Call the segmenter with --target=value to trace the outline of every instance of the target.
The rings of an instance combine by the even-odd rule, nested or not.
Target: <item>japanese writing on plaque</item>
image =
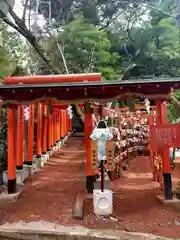
[[[108,170],[112,170],[114,167],[114,142],[112,140],[108,140],[110,141],[107,141],[107,168]]]
[[[157,143],[161,145],[171,145],[174,139],[175,140],[177,137],[177,132],[175,127],[160,128],[156,127],[155,127],[151,133],[150,136],[151,134],[151,140],[154,141],[154,144]]]
[[[92,171],[99,169],[98,168],[98,150],[96,141],[91,140],[91,157]]]

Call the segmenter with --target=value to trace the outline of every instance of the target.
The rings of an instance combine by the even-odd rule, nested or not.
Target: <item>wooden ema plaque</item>
[[[106,165],[108,170],[113,170],[114,168],[114,142],[113,140],[109,140],[108,142],[107,140],[107,147],[106,145],[107,149],[107,154],[106,152],[107,156],[107,165]]]
[[[157,126],[152,126],[150,129],[150,136],[149,134],[150,143],[153,147],[160,148],[171,147],[175,148],[176,147],[180,147],[180,124],[165,124]]]
[[[98,151],[97,142],[93,140],[91,140],[91,157],[92,171],[94,171],[98,169]]]

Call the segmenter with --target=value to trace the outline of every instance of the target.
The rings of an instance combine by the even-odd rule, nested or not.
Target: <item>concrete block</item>
[[[58,142],[55,146],[55,151],[56,153],[59,149]]]
[[[21,170],[16,170],[16,177],[17,183],[23,183],[28,176],[28,174],[26,170],[27,169],[23,169]],[[8,171],[4,171],[3,174],[3,183],[6,184],[7,184],[8,180]]]
[[[36,158],[36,169],[41,169],[42,167],[42,161],[41,156],[40,158]]]
[[[22,190],[20,190],[20,189],[17,185],[17,190],[19,190],[17,193],[13,194],[4,193],[0,194],[0,209],[5,209],[3,208],[7,207],[7,205],[19,198],[22,192]]]
[[[46,164],[49,158],[49,153],[47,152],[45,156],[45,162]]]
[[[43,154],[41,157],[41,168],[45,165],[46,161],[46,154]]]
[[[33,173],[36,173],[37,171],[37,165],[36,160],[33,160],[32,165],[32,169]]]
[[[66,137],[65,136],[62,140],[62,141],[63,146],[66,140]]]
[[[62,149],[62,141],[61,140],[57,143],[58,145],[59,150],[61,147]]]
[[[47,154],[47,162],[50,158],[50,151],[48,151]]]
[[[174,197],[172,197],[174,198],[170,200],[166,200],[163,195],[157,195],[157,199],[162,203],[167,206],[170,206],[180,209],[180,200]]]
[[[24,179],[23,180],[24,175],[23,177],[24,168],[23,170],[16,170],[16,179],[17,183],[23,183]]]
[[[23,166],[22,177],[22,184],[29,176],[29,171],[26,167],[26,165]],[[17,183],[18,183],[18,182],[17,181]]]
[[[56,146],[53,146],[52,149],[52,153],[53,155],[56,151]]]
[[[49,155],[49,153],[45,153],[47,154],[43,154],[41,158],[42,158],[42,159],[43,167],[46,162],[47,162]]]
[[[31,177],[33,174],[33,169],[32,165],[24,165],[24,169],[25,171],[23,172],[27,172],[27,174],[26,178],[29,177]]]
[[[49,156],[52,157],[53,153],[53,149],[51,149],[49,153]]]
[[[65,141],[69,140],[68,139],[68,135],[65,136]]]

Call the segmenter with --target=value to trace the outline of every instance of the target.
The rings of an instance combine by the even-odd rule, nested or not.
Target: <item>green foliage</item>
[[[82,19],[81,19],[70,22],[67,26],[64,27],[64,31],[60,33],[53,39],[49,40],[49,53],[53,53],[51,59],[54,65],[58,66],[60,64],[61,58],[59,51],[57,51],[57,41],[62,47],[67,64],[69,72],[71,73],[94,72],[102,72],[105,79],[109,79],[116,78],[118,70],[114,69],[113,66],[119,58],[119,55],[116,53],[112,53],[109,51],[111,44],[107,36],[106,32],[97,28],[93,25]],[[62,63],[59,67],[61,68],[62,72],[64,67]]]
[[[173,102],[169,102],[171,103],[168,103],[168,119],[169,123],[180,123],[180,107],[177,107]],[[176,99],[180,102],[180,91],[175,91],[174,95]]]

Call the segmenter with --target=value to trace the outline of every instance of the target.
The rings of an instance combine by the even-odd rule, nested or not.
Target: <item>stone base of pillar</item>
[[[53,146],[52,149],[52,156],[56,151],[56,146]]]
[[[32,169],[33,173],[36,173],[37,171],[37,166],[36,159],[34,159],[32,163]]]
[[[156,196],[159,201],[163,204],[167,206],[174,207],[176,207],[178,210],[180,207],[180,200],[174,197],[173,198],[169,200],[165,199],[166,198],[162,195],[158,195]]]
[[[63,144],[61,140],[59,142],[59,148],[60,150],[63,146]]]
[[[61,138],[60,142],[61,140],[61,147],[63,147],[63,146],[67,140],[68,138],[68,134],[67,134],[62,138]]]
[[[68,133],[68,137],[70,137],[73,133],[73,131],[69,131]]]
[[[47,162],[49,160],[50,156],[50,150],[48,150],[47,155]]]
[[[13,202],[17,199],[18,199],[22,192],[22,190],[19,190],[18,187],[17,185],[17,191],[16,193],[12,193],[6,194],[8,193],[0,194],[0,209],[4,210],[9,204]]]
[[[54,147],[54,152],[57,152],[59,148],[58,149],[58,144],[55,144]]]
[[[64,142],[67,141],[68,137],[68,134],[66,134],[66,136],[64,138]]]
[[[46,153],[44,154],[43,154],[41,158],[42,160],[42,168],[46,163],[48,158],[48,154]]]
[[[49,153],[49,156],[52,157],[53,153],[53,149],[52,147]]]
[[[36,159],[36,169],[38,169],[42,168],[42,159],[43,158],[39,157],[37,158]]]
[[[16,180],[17,184],[20,184],[24,182],[27,178],[28,177],[28,173],[26,169],[24,168],[21,170],[16,170]],[[6,186],[8,182],[8,171],[4,171],[3,174],[3,182]]]
[[[57,145],[56,143],[58,150],[60,149],[62,145],[61,140],[57,141]]]
[[[27,177],[31,177],[33,174],[33,169],[32,165],[24,165],[24,169],[27,173]]]
[[[45,162],[46,164],[49,158],[49,154],[48,151],[45,155]]]

